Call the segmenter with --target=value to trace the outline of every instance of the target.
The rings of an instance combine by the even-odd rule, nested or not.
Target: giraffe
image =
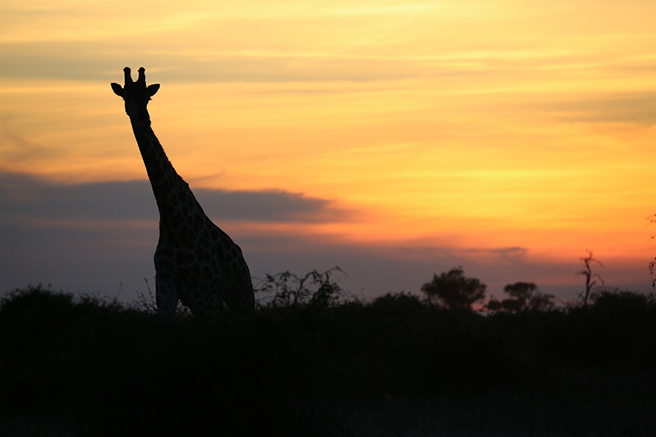
[[[239,246],[207,217],[188,185],[176,172],[152,129],[147,105],[152,96],[159,90],[160,84],[146,85],[144,68],[140,67],[137,81],[133,82],[130,68],[126,67],[124,71],[125,85],[111,84],[113,92],[124,99],[126,112],[129,117],[138,146],[143,159],[159,211],[159,239],[154,256],[156,275],[156,298],[158,313],[174,314],[179,300],[190,309],[194,316],[206,320],[214,318],[224,302],[231,311],[246,314],[254,312],[254,293],[249,269]]]

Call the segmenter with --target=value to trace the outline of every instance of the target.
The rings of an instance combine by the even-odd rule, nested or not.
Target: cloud
[[[0,77],[26,79],[89,80],[113,80],[123,66],[145,66],[150,72],[158,70],[158,80],[167,83],[206,83],[249,82],[265,83],[276,82],[356,81],[395,80],[426,76],[426,66],[420,60],[369,57],[337,56],[329,54],[309,54],[302,51],[277,52],[267,51],[252,53],[247,50],[238,50],[231,52],[209,52],[201,56],[182,48],[156,52],[148,50],[140,51],[138,56],[132,55],[116,56],[111,48],[100,42],[28,42],[0,44],[0,57],[4,60],[0,67]]]
[[[630,123],[638,125],[651,125],[656,124],[656,92],[636,92],[634,93],[615,93],[607,95],[594,96],[587,98],[545,105],[546,110],[563,113],[562,118],[567,121],[584,122],[611,122]]]
[[[356,243],[317,233],[299,232],[297,228],[323,220],[345,219],[344,215],[329,201],[281,191],[249,192],[242,191],[196,190],[198,196],[209,212],[228,219],[228,232],[242,248],[257,285],[268,273],[287,271],[302,274],[314,269],[324,271],[338,265],[347,274],[333,276],[345,290],[368,299],[390,292],[408,291],[418,293],[422,285],[436,274],[461,265],[468,277],[475,277],[487,284],[489,293],[500,295],[504,285],[519,281],[535,282],[545,292],[573,300],[582,283],[575,273],[580,267],[576,258],[569,262],[540,258],[523,247],[463,248],[414,241],[381,243]],[[145,181],[111,182],[76,185],[49,182],[26,174],[0,173],[0,265],[4,266],[0,280],[0,294],[38,282],[71,292],[98,293],[126,301],[136,301],[136,292],[146,292],[145,278],[153,287],[154,269],[152,258],[157,241],[157,212],[149,184]],[[615,285],[644,276],[644,284],[649,284],[647,269],[629,271],[627,261],[603,259],[607,266],[601,273],[609,284]],[[265,223],[254,232],[249,222]]]
[[[145,291],[144,279],[152,280],[154,273],[152,258],[158,237],[157,208],[148,181],[105,182],[71,185],[48,181],[27,174],[0,172],[0,257],[3,273],[0,277],[0,294],[33,283],[48,284],[74,292],[98,293],[113,296],[124,287],[123,300],[135,300],[135,290]],[[265,264],[271,253],[295,247],[293,254],[306,254],[314,250],[300,237],[286,235],[277,229],[267,231],[269,225],[285,224],[285,228],[331,220],[343,220],[350,212],[334,207],[332,201],[279,190],[259,191],[237,191],[198,189],[194,192],[208,215],[217,217],[220,226],[227,222],[230,233],[243,247],[248,246],[251,258],[263,253]],[[260,224],[258,237],[243,238],[238,222]],[[259,276],[272,271],[278,264],[261,265],[251,263],[253,274]],[[289,270],[295,267],[284,263],[290,256],[277,257]],[[317,269],[325,264],[317,262]]]
[[[11,115],[3,114],[0,117],[0,149],[3,157],[7,162],[0,165],[0,168],[10,163],[14,165],[26,163],[34,159],[34,156],[38,156],[43,159],[49,159],[57,156],[57,151],[39,144],[13,132],[7,126],[12,117]]]
[[[50,182],[26,174],[16,173],[0,173],[0,221],[51,223],[67,221],[73,225],[88,221],[138,221],[158,219],[156,204],[148,181],[103,182],[72,185]],[[194,189],[195,194],[208,216],[223,220],[294,223],[299,222],[312,223],[343,220],[352,213],[348,210],[335,207],[330,200],[306,196],[300,193],[292,193],[280,190],[252,191],[236,191],[205,189]]]

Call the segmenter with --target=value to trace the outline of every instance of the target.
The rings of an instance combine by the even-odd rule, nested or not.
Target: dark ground
[[[625,294],[598,300],[592,308],[483,316],[472,313],[441,310],[407,295],[386,296],[369,303],[346,302],[334,307],[303,306],[259,309],[254,317],[240,318],[226,314],[218,321],[206,324],[189,317],[165,317],[90,298],[80,300],[37,287],[7,297],[0,308],[0,436],[165,435],[286,436],[656,436],[656,306],[648,298]]]

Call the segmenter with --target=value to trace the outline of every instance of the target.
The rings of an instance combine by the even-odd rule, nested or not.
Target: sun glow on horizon
[[[68,184],[146,179],[145,171],[120,100],[111,91],[108,83],[121,80],[123,66],[146,67],[147,81],[163,86],[149,105],[153,127],[175,168],[195,188],[250,191],[279,190],[325,200],[337,213],[306,223],[234,223],[235,229],[260,233],[300,233],[355,243],[486,249],[519,247],[539,256],[571,257],[588,248],[618,256],[651,258],[650,230],[642,225],[654,210],[650,181],[656,141],[656,35],[651,18],[656,15],[656,4],[635,0],[619,5],[580,0],[565,3],[482,0],[467,3],[418,1],[400,5],[381,0],[304,2],[291,0],[269,3],[257,1],[193,2],[163,6],[158,2],[91,2],[73,0],[0,6],[0,55],[6,60],[0,68],[0,171],[29,174]],[[120,20],[114,19],[116,10],[124,11]]]

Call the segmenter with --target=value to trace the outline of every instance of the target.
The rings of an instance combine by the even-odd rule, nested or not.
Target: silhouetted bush
[[[628,291],[620,291],[604,290],[594,296],[593,303],[593,310],[599,312],[619,314],[641,314],[647,312],[650,308],[650,303],[649,296],[639,293]]]
[[[265,295],[258,303],[260,307],[266,306],[279,307],[299,306],[326,307],[338,305],[347,301],[350,297],[331,277],[334,272],[344,273],[338,266],[323,272],[313,270],[303,275],[298,275],[287,271],[276,274],[267,274],[265,279],[257,291],[261,295]]]

